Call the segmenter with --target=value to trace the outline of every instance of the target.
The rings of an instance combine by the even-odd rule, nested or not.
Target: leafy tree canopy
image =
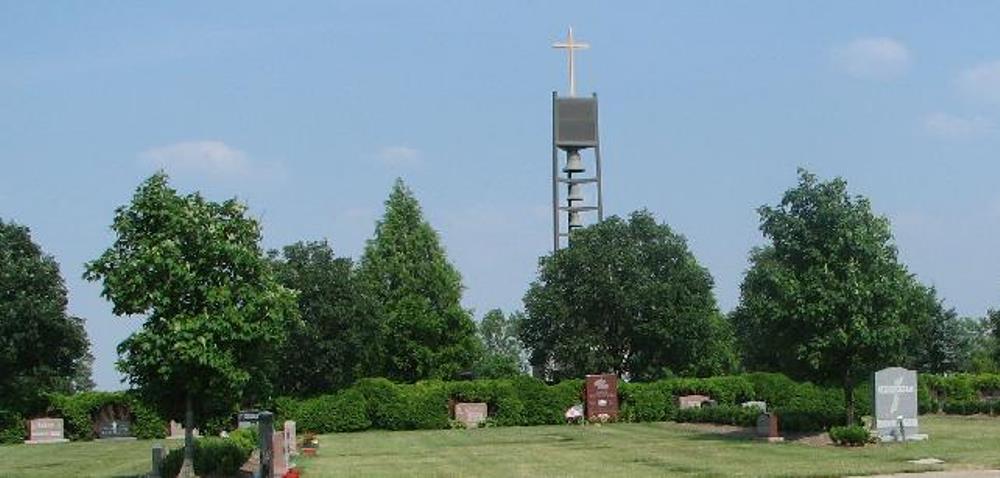
[[[282,371],[274,378],[283,393],[302,395],[317,394],[346,387],[353,383],[363,365],[363,353],[371,339],[372,326],[359,319],[358,297],[352,270],[352,261],[348,258],[337,258],[327,241],[317,242],[300,242],[284,247],[281,252],[271,251],[270,256],[279,282],[287,288],[298,291],[298,306],[302,322],[289,329],[288,339],[277,356],[282,364]]]
[[[67,292],[56,261],[31,240],[28,228],[0,220],[0,408],[20,413],[34,413],[44,406],[44,393],[74,391],[74,382],[90,379],[86,360],[89,355],[89,345],[82,319],[67,314]]]
[[[449,262],[437,234],[424,219],[417,200],[401,180],[397,180],[385,205],[385,214],[377,224],[374,237],[367,241],[358,272],[359,281],[367,314],[378,328],[379,340],[370,347],[377,347],[376,358],[370,368],[375,374],[402,381],[413,381],[430,377],[447,378],[472,367],[480,352],[480,346],[475,334],[475,325],[470,314],[460,303],[462,288],[460,274]]]
[[[502,378],[520,375],[527,372],[526,353],[517,334],[519,325],[524,319],[523,313],[517,312],[506,315],[499,309],[493,309],[486,313],[478,324],[478,335],[483,345],[483,355],[475,368],[476,377],[489,378]]]
[[[158,172],[141,184],[129,205],[117,208],[112,227],[117,239],[99,258],[87,264],[85,278],[103,283],[102,295],[112,302],[115,315],[145,315],[143,326],[119,345],[119,368],[136,387],[169,418],[179,419],[183,410],[187,430],[193,429],[195,417],[201,422],[232,411],[238,402],[266,398],[269,351],[284,338],[286,329],[297,320],[294,293],[278,284],[259,246],[260,230],[258,222],[246,216],[246,207],[234,199],[219,203],[208,201],[198,194],[180,195],[168,185],[167,175]],[[189,433],[185,452],[194,453]]]
[[[936,303],[899,262],[887,219],[874,214],[867,198],[848,195],[846,182],[838,178],[824,183],[811,174],[800,169],[798,186],[786,191],[779,205],[760,207],[761,231],[770,244],[751,252],[750,266],[741,288],[741,302],[732,317],[744,349],[746,365],[752,369],[781,371],[798,378],[842,384],[847,399],[849,420],[853,421],[853,387],[878,368],[904,363],[914,321],[913,315],[926,314]]]
[[[649,380],[672,374],[704,376],[729,371],[734,360],[730,328],[718,310],[712,290],[713,281],[708,271],[697,262],[683,238],[664,224],[658,224],[650,212],[643,210],[631,214],[628,220],[612,217],[598,224],[573,232],[571,245],[540,259],[538,279],[532,283],[524,299],[527,315],[521,327],[520,337],[531,352],[531,365],[552,378],[577,378],[589,373],[614,372],[639,380]]]

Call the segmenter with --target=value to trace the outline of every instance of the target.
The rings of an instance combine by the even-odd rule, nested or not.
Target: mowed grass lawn
[[[694,426],[671,423],[619,424],[600,426],[556,426],[400,432],[377,431],[322,436],[319,457],[297,459],[306,477],[363,476],[462,476],[473,477],[600,476],[831,476],[948,469],[1000,469],[1000,419],[926,416],[922,418],[922,429],[932,436],[928,442],[878,446],[852,449],[795,442],[768,444],[736,436],[704,431]],[[102,443],[97,442],[31,446],[20,445],[0,447],[0,476],[63,477],[133,477],[148,472],[151,441]],[[906,461],[929,457],[945,460],[945,466],[913,465]],[[178,442],[168,440],[168,446],[180,446]]]

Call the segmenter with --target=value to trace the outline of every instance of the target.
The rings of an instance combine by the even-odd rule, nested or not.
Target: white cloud
[[[251,173],[251,165],[245,153],[220,141],[187,141],[149,149],[139,154],[140,159],[146,163],[170,172],[189,173],[199,173],[221,177],[245,176]]]
[[[930,114],[924,117],[922,122],[924,130],[930,134],[937,137],[947,139],[968,139],[985,135],[991,133],[996,129],[996,125],[991,121],[982,117],[963,117],[939,112]]]
[[[907,47],[895,39],[884,37],[858,38],[844,46],[835,47],[832,52],[832,59],[835,66],[849,75],[859,78],[885,80],[900,76],[907,71],[911,62],[911,55]]]
[[[140,163],[165,171],[172,175],[184,175],[201,177],[216,180],[229,180],[252,181],[260,183],[280,182],[288,178],[288,174],[283,164],[279,162],[262,162],[253,160],[243,151],[217,140],[199,140],[195,141],[187,141],[151,148],[138,154]]]
[[[376,153],[376,158],[384,164],[393,167],[405,167],[414,166],[420,164],[422,159],[419,150],[405,146],[387,146],[382,148]]]
[[[1000,103],[1000,61],[993,61],[980,64],[962,71],[957,78],[957,84],[962,93],[972,98],[988,101],[989,102]]]

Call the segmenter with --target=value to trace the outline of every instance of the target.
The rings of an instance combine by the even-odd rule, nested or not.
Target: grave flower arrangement
[[[313,433],[306,433],[302,441],[301,447],[305,456],[315,456],[319,445],[319,441],[317,436]]]

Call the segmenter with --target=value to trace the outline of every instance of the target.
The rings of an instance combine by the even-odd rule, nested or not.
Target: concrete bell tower
[[[588,44],[575,42],[571,26],[566,41],[553,44],[553,48],[566,49],[568,55],[569,77],[569,95],[561,98],[557,92],[553,92],[552,194],[553,234],[553,251],[558,250],[563,244],[562,238],[566,238],[566,246],[570,243],[573,231],[585,225],[584,214],[596,212],[596,221],[603,221],[603,203],[600,144],[598,130],[598,105],[596,93],[586,97],[576,97],[575,68],[574,50],[590,48]],[[588,189],[593,193],[589,204],[585,193]],[[587,164],[592,164],[594,174],[588,175]],[[565,216],[565,231],[560,227]],[[559,192],[564,189],[564,196]]]

